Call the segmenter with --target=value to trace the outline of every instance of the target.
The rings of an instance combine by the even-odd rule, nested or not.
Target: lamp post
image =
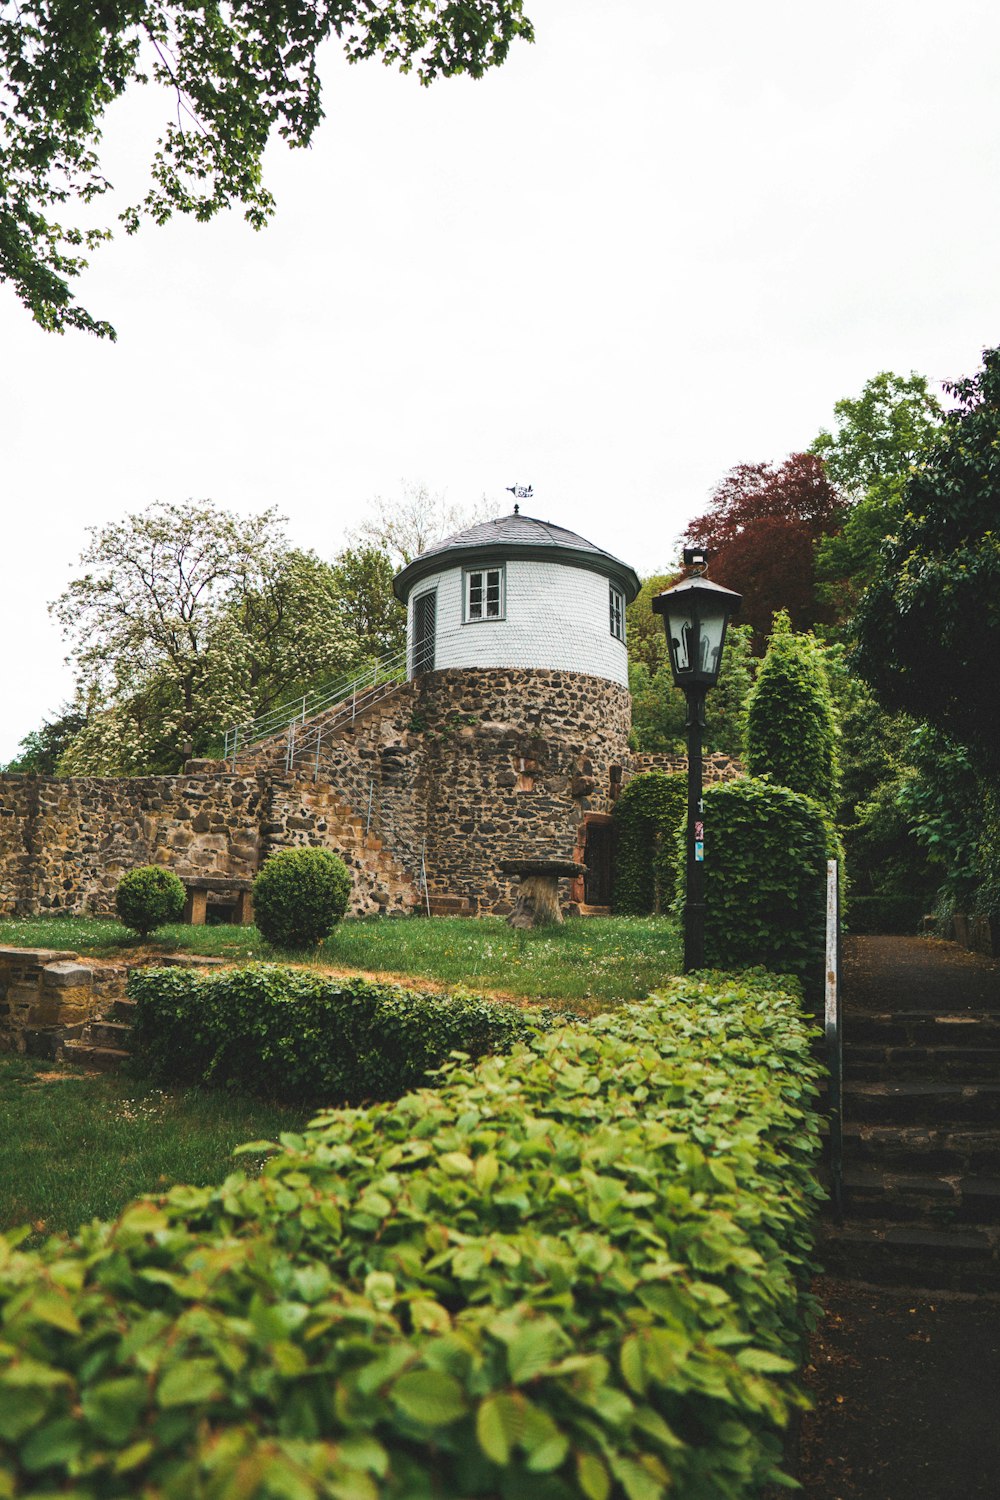
[[[684,548],[684,564],[696,571],[677,585],[653,597],[652,611],[663,616],[674,683],[684,691],[687,704],[688,780],[684,946],[684,972],[704,967],[705,902],[704,897],[704,831],[702,789],[702,734],[705,722],[705,696],[718,679],[728,622],[743,601],[741,595],[712,583],[704,575],[708,555],[703,548]]]

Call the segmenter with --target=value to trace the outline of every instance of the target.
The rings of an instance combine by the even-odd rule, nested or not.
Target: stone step
[[[1000,1226],[966,1226],[933,1228],[887,1221],[846,1219],[843,1224],[822,1223],[816,1255],[828,1275],[875,1283],[965,1292],[1000,1291]]]
[[[973,1046],[1000,1047],[1000,1011],[931,1012],[918,1010],[876,1013],[848,1010],[842,1023],[846,1047],[868,1043],[886,1046]]]
[[[1000,1083],[971,1083],[916,1079],[887,1082],[857,1083],[844,1079],[844,1119],[852,1121],[933,1125],[971,1121],[1000,1121]]]
[[[123,1063],[129,1060],[129,1053],[120,1049],[93,1045],[82,1040],[68,1040],[62,1046],[62,1057],[64,1061],[104,1072],[116,1071]]]
[[[851,1219],[876,1218],[884,1221],[921,1223],[928,1228],[945,1228],[953,1224],[991,1225],[1000,1223],[1000,1177],[966,1175],[944,1176],[930,1173],[886,1171],[872,1165],[845,1166],[843,1181],[846,1212]]]
[[[102,1020],[88,1022],[82,1040],[91,1045],[102,1048],[129,1052],[133,1027],[128,1022]]]
[[[127,997],[120,997],[115,999],[111,1009],[111,1017],[115,1020],[127,1024],[134,1023],[137,1010],[137,1002]]]
[[[437,896],[431,895],[429,899],[430,915],[435,916],[472,916],[471,902],[468,898],[453,896]]]
[[[989,1083],[1000,1079],[1000,1047],[968,1045],[906,1046],[865,1044],[846,1047],[844,1057],[845,1078],[853,1082],[889,1081],[920,1077],[944,1081],[959,1080]]]
[[[883,1170],[944,1176],[961,1175],[1000,1175],[1000,1131],[983,1125],[902,1125],[861,1122],[849,1118],[844,1125],[844,1166],[873,1165]]]

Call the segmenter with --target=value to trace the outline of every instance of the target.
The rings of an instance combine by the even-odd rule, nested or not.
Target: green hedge
[[[677,982],[650,1002],[536,1037],[510,1055],[453,1070],[440,1087],[363,1111],[328,1112],[301,1135],[287,1136],[256,1181],[235,1173],[218,1188],[179,1187],[32,1252],[20,1253],[0,1238],[0,1494],[69,1494],[80,1500],[155,1494],[167,1500],[223,1496],[347,1500],[663,1500],[735,1500],[756,1494],[780,1459],[781,1429],[798,1397],[788,1384],[806,1312],[818,1137],[809,1036],[796,999],[752,977]]]
[[[631,915],[649,915],[668,910],[676,894],[674,843],[678,823],[686,816],[687,780],[685,773],[669,773],[653,770],[639,774],[628,781],[615,804],[614,813],[617,835],[613,905],[616,913]]]
[[[260,964],[206,975],[189,970],[152,968],[135,971],[128,980],[128,995],[137,1002],[133,1049],[139,1068],[160,1082],[233,1087],[279,1101],[348,1104],[398,1097],[408,1089],[419,1086],[457,1050],[474,1057],[509,1048],[551,1017],[549,1013],[460,993],[450,997],[361,980],[342,981],[298,969]]]
[[[707,966],[728,969],[761,965],[800,977],[812,995],[821,987],[825,961],[826,888],[827,859],[840,857],[840,846],[832,823],[819,803],[770,780],[745,777],[706,788],[704,795],[705,853],[705,953]],[[682,833],[675,849],[682,869],[685,851]],[[683,881],[677,909],[683,906]]]

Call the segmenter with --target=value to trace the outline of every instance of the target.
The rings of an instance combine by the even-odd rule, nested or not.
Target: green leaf
[[[507,1360],[510,1377],[513,1382],[520,1383],[531,1380],[548,1367],[561,1353],[565,1341],[564,1336],[554,1320],[546,1318],[524,1323],[507,1343]]]
[[[414,1370],[401,1375],[392,1388],[392,1398],[395,1405],[410,1419],[424,1426],[437,1427],[445,1426],[459,1419],[467,1410],[467,1401],[461,1386],[453,1376],[435,1370]]]
[[[755,1348],[745,1348],[738,1353],[737,1361],[744,1369],[761,1374],[785,1374],[793,1372],[796,1368],[796,1362],[766,1350]]]
[[[225,1392],[225,1382],[222,1373],[213,1360],[205,1358],[193,1358],[180,1361],[169,1367],[160,1382],[157,1391],[157,1400],[160,1407],[169,1408],[198,1404],[212,1400]]]
[[[477,1437],[482,1451],[495,1463],[501,1466],[508,1465],[512,1448],[520,1440],[524,1424],[524,1405],[514,1397],[503,1394],[490,1396],[481,1402],[477,1412],[476,1425]]]
[[[125,1442],[132,1434],[140,1414],[146,1406],[149,1398],[147,1382],[142,1377],[122,1377],[97,1384],[84,1390],[81,1400],[84,1415],[93,1431],[102,1441],[116,1446]]]
[[[580,1489],[587,1500],[608,1500],[611,1493],[611,1479],[601,1459],[591,1453],[577,1453],[576,1458],[577,1477]]]

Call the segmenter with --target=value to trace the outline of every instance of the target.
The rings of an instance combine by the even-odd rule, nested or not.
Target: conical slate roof
[[[396,597],[405,603],[413,587],[420,579],[452,563],[463,566],[501,562],[510,558],[533,557],[596,571],[614,580],[623,590],[629,602],[639,592],[640,582],[634,570],[617,558],[566,528],[516,512],[468,527],[432,546],[400,571],[394,579],[393,588]]]

